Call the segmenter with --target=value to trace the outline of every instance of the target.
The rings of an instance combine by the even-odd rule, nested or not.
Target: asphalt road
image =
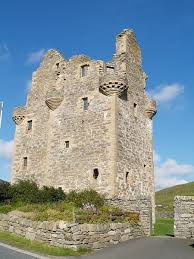
[[[120,244],[100,251],[89,256],[83,257],[81,259],[194,259],[194,249],[191,244],[194,244],[194,240],[190,241],[188,240],[184,240],[162,237],[150,237],[148,238],[144,238],[132,240]],[[76,258],[78,257],[73,257]]]
[[[6,245],[2,244],[0,244],[0,259],[33,259],[42,258],[40,257],[34,256],[30,253],[27,252],[27,254],[20,251],[22,250],[18,249],[12,248]]]
[[[76,257],[42,257],[31,254],[27,252],[28,254],[21,253],[21,251],[16,249],[12,249],[0,244],[0,259],[24,259],[47,258],[58,258],[60,259],[65,258],[78,259],[76,258],[83,259],[194,259],[194,240],[185,240],[163,237],[147,237],[149,238],[144,238],[132,240],[101,250],[88,256]]]

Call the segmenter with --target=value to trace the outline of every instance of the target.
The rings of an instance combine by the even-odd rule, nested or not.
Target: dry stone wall
[[[63,247],[67,247],[71,248],[76,249],[83,247],[87,248],[98,249],[104,248],[117,243],[144,236],[145,235],[141,225],[133,225],[125,223],[96,224],[80,224],[76,223],[68,224],[63,221],[54,222],[44,221],[45,222],[32,221],[28,219],[22,217],[15,212],[12,212],[7,215],[3,214],[0,214],[0,231],[8,231],[31,240],[35,240],[54,246]]]
[[[174,200],[174,221],[175,219],[174,226],[174,233],[175,237],[182,238],[194,238],[194,196],[176,196]]]
[[[152,202],[151,198],[147,198],[143,197],[139,196],[141,197],[137,197],[137,199],[119,199],[117,198],[109,200],[108,201],[110,204],[120,208],[124,211],[128,211],[139,212],[140,217],[140,221],[145,235],[149,236],[152,232],[152,222],[153,224],[152,215]]]

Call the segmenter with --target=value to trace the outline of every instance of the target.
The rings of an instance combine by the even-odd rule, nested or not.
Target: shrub
[[[10,200],[11,198],[11,194],[10,190],[11,186],[10,183],[6,182],[0,182],[0,202],[4,202]]]
[[[12,200],[15,201],[20,201],[24,202],[35,203],[38,201],[39,195],[39,191],[38,187],[36,183],[30,180],[21,180],[17,183],[12,185],[11,188],[11,192]]]
[[[78,198],[78,193],[74,190],[70,192],[69,192],[66,197],[66,199],[68,202],[72,202],[75,203],[75,202]]]
[[[53,187],[51,187],[43,186],[43,188],[39,190],[39,196],[38,201],[42,203],[49,202],[55,202],[65,200],[66,196],[64,192],[61,187],[57,188],[57,189]]]
[[[10,191],[12,199],[14,202],[19,201],[29,203],[40,203],[55,202],[59,201],[64,200],[66,196],[62,189],[63,188],[57,188],[44,186],[42,189],[39,189],[38,185],[34,182],[30,180],[22,180],[17,183],[13,185],[10,187]]]
[[[98,193],[94,190],[90,189],[87,189],[79,192],[71,191],[67,196],[67,200],[71,202],[74,202],[77,207],[82,208],[94,209],[98,209],[104,205],[104,197]]]

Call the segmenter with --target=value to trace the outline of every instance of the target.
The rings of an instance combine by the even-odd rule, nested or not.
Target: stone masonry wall
[[[146,236],[147,236],[151,235],[152,231],[152,223],[153,225],[152,216],[152,202],[150,198],[144,198],[140,196],[135,199],[119,199],[117,198],[109,200],[108,201],[110,204],[120,208],[124,211],[130,211],[139,212],[140,217],[140,221],[144,232]]]
[[[96,249],[104,248],[117,243],[144,236],[144,232],[142,229],[141,225],[132,225],[125,223],[98,224],[80,224],[76,223],[68,224],[63,221],[54,222],[50,222],[46,221],[42,222],[33,221],[24,218],[16,214],[16,212],[12,212],[7,215],[3,214],[0,214],[0,231],[8,231],[15,234],[25,237],[31,240],[36,240],[53,246],[66,247],[77,249],[81,247]]]
[[[115,58],[114,58],[116,70],[120,71],[121,67],[125,65],[127,73],[126,74],[128,86],[126,93],[117,100],[117,136],[118,140],[117,147],[117,178],[118,196],[121,197],[151,196],[154,205],[154,184],[153,165],[152,142],[152,121],[146,114],[147,98],[145,92],[145,84],[146,76],[141,65],[141,52],[136,41],[133,32],[129,33],[125,32],[117,36],[117,45]],[[125,51],[123,50],[123,46],[125,46]]]
[[[94,60],[84,55],[76,55],[67,60],[56,50],[48,51],[39,67],[32,75],[32,86],[29,92],[25,107],[19,107],[14,110],[13,116],[16,126],[14,145],[14,153],[12,165],[12,184],[21,179],[33,179],[41,186],[45,185],[49,186],[60,187],[66,192],[91,188],[104,195],[108,199],[116,198],[126,200],[130,199],[138,203],[139,196],[151,198],[152,207],[152,219],[154,220],[155,203],[154,198],[153,154],[152,143],[152,119],[156,112],[156,104],[146,96],[145,83],[147,77],[142,68],[141,61],[141,53],[132,30],[126,29],[116,36],[116,51],[111,61]],[[86,109],[84,102],[87,98]]]
[[[83,189],[89,187],[107,195],[112,195],[112,176],[110,156],[111,138],[110,130],[111,126],[111,98],[105,96],[99,92],[99,62],[90,60],[89,58],[82,56],[75,56],[67,62],[58,54],[51,50],[44,59],[43,63],[33,75],[32,86],[27,100],[25,117],[21,124],[16,126],[15,145],[14,157],[12,171],[12,182],[16,182],[19,179],[34,179],[41,185],[52,185],[56,187],[62,187],[64,191]],[[46,101],[55,103],[57,98],[61,98],[62,102],[56,109],[52,110],[46,105]],[[89,64],[90,68],[87,76],[83,77],[80,76],[81,66]],[[89,106],[87,111],[83,109],[83,97],[88,97]],[[96,167],[99,172],[98,180],[93,178],[93,171]],[[32,129],[28,131],[27,126],[28,120],[32,120]],[[23,163],[24,156],[28,158],[28,165],[24,168]],[[60,69],[60,67],[63,63],[66,69]],[[69,141],[69,147],[66,149],[66,141]],[[56,73],[61,73],[56,79]]]
[[[174,233],[175,237],[182,238],[194,238],[194,196],[176,196],[174,200]]]

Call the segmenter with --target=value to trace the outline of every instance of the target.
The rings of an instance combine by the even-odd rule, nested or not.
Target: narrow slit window
[[[129,172],[126,172],[126,184],[128,182]]]
[[[84,97],[83,99],[82,97],[83,103],[83,109],[84,111],[88,110],[89,102],[88,101],[88,97]]]
[[[84,77],[88,75],[89,67],[89,65],[84,65],[82,66],[81,67],[81,76]]]
[[[27,128],[28,130],[32,130],[32,120],[29,120],[27,123]]]
[[[134,115],[136,119],[137,117],[137,107],[138,107],[136,102],[135,104],[134,102]]]
[[[65,147],[68,148],[69,148],[69,141],[65,141]]]
[[[28,163],[28,161],[27,157],[24,157],[23,160],[23,167],[26,168]]]
[[[93,178],[96,179],[98,178],[99,174],[99,172],[97,168],[96,167],[93,171]]]

